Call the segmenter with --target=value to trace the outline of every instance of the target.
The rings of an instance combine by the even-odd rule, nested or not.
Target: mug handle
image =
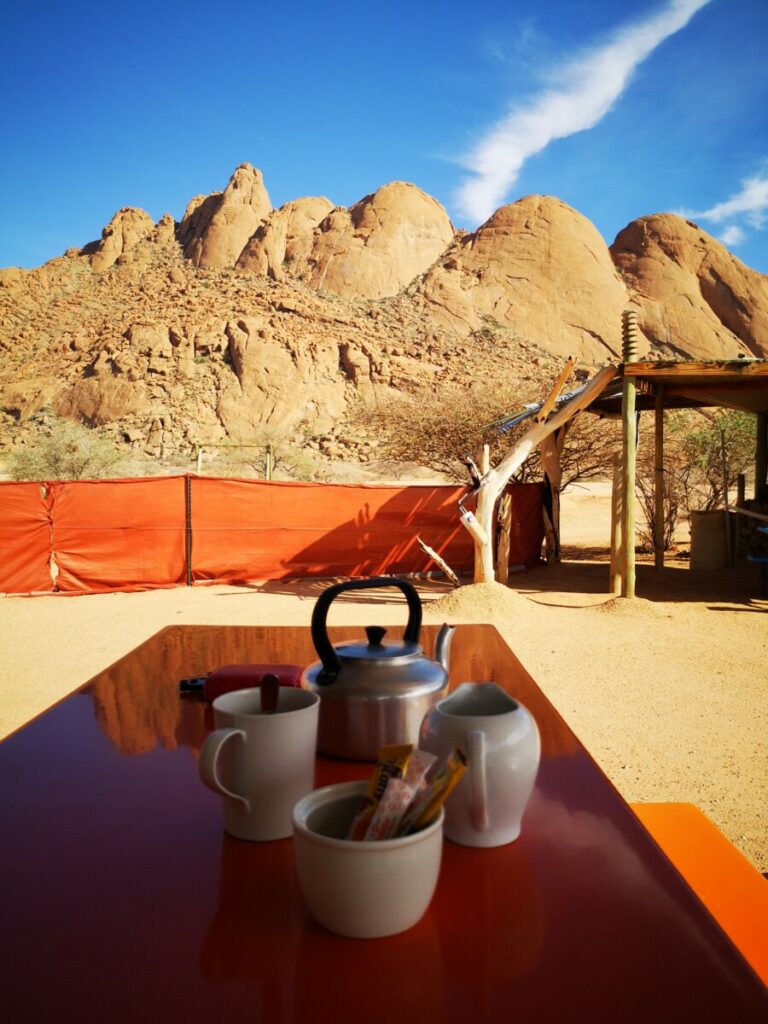
[[[214,731],[207,737],[201,749],[198,764],[200,777],[206,786],[215,792],[230,798],[242,804],[247,814],[250,812],[250,804],[246,798],[228,789],[221,780],[219,773],[219,757],[225,743],[237,736],[244,742],[246,738],[245,733],[241,730],[230,728],[223,728]]]
[[[486,752],[485,733],[479,730],[469,732],[468,741],[468,753],[470,788],[470,815],[473,828],[478,832],[486,832],[490,827],[490,821],[488,811],[486,768]]]

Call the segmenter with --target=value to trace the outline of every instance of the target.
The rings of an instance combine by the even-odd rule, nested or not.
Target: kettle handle
[[[315,648],[323,666],[322,674],[326,676],[335,676],[340,669],[341,665],[337,654],[328,637],[327,628],[327,614],[332,601],[343,592],[353,590],[373,589],[388,586],[394,586],[400,589],[406,597],[409,611],[408,621],[403,636],[406,641],[417,643],[420,633],[422,618],[421,602],[418,593],[411,583],[394,577],[372,577],[372,578],[348,581],[331,586],[322,593],[316,603],[311,619],[311,635]]]

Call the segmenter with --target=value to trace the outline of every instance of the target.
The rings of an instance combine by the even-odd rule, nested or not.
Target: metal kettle
[[[312,639],[320,660],[304,670],[301,685],[320,694],[318,753],[346,759],[376,761],[382,744],[417,743],[420,724],[427,711],[445,694],[448,680],[448,660],[454,626],[445,624],[440,628],[435,645],[435,660],[426,656],[418,642],[421,628],[422,610],[419,595],[410,582],[392,577],[375,577],[333,585],[323,592],[315,605],[311,626]],[[345,591],[390,587],[399,587],[407,600],[409,615],[402,642],[385,642],[386,630],[379,626],[366,627],[367,639],[344,643],[334,647],[328,638],[327,617],[332,600]]]

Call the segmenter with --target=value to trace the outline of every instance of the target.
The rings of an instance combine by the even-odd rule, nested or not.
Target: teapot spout
[[[450,649],[452,640],[456,627],[453,625],[443,624],[438,632],[435,643],[434,657],[441,665],[447,674],[449,670]]]

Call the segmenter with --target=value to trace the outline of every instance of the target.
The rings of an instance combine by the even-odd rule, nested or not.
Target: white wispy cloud
[[[619,29],[607,43],[584,51],[576,58],[550,72],[551,87],[535,96],[527,104],[514,106],[459,163],[473,173],[459,187],[456,197],[457,206],[463,214],[480,221],[484,220],[503,202],[526,160],[553,141],[593,127],[607,114],[626,88],[634,71],[664,40],[687,25],[691,18],[712,0],[670,0],[663,9],[650,18]]]
[[[741,181],[739,191],[727,199],[714,205],[707,209],[698,211],[685,210],[680,212],[686,219],[725,225],[716,234],[726,246],[735,247],[745,240],[748,234],[747,228],[758,230],[762,229],[768,220],[768,160],[756,174]]]
[[[720,223],[735,217],[742,217],[751,226],[758,229],[763,226],[768,215],[768,168],[753,176],[742,181],[740,191],[728,199],[706,210],[690,215],[694,218]]]
[[[745,239],[746,235],[744,229],[737,225],[729,225],[718,234],[724,245],[731,247],[737,246]]]

